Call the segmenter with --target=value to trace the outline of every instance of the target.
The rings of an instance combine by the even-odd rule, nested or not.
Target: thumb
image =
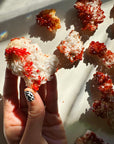
[[[37,143],[41,144],[40,143],[42,139],[42,128],[45,112],[45,108],[43,103],[41,99],[39,94],[31,89],[30,88],[26,88],[24,91],[26,99],[27,99],[28,109],[28,116],[25,129],[21,142],[21,144],[25,144],[29,143],[30,144]]]

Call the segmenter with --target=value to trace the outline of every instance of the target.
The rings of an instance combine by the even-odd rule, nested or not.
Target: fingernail
[[[34,100],[34,96],[32,92],[28,91],[25,91],[24,93],[27,100],[29,101],[33,101]]]

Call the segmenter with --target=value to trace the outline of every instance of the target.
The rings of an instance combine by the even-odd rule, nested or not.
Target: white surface
[[[31,38],[32,41],[38,43],[45,53],[55,53],[56,47],[60,42],[60,41],[64,39],[71,29],[74,29],[75,24],[77,30],[79,26],[77,21],[75,21],[75,11],[73,7],[75,0],[55,0],[57,1],[51,0],[28,0],[21,0],[17,2],[13,0],[6,0],[0,2],[0,34],[5,31],[6,37],[0,36],[1,41],[0,44],[0,73],[1,77],[0,88],[0,93],[2,94],[4,80],[5,70],[6,64],[4,58],[4,51],[11,38],[15,37],[19,37],[23,36],[27,38]],[[64,123],[68,141],[68,144],[73,144],[76,137],[81,135],[88,129],[92,130],[98,134],[105,139],[105,141],[111,143],[109,144],[114,144],[114,131],[111,130],[103,120],[88,112],[86,112],[86,109],[89,109],[89,104],[87,99],[89,96],[86,90],[87,83],[90,79],[95,71],[93,65],[88,64],[87,66],[83,59],[77,66],[70,66],[66,68],[64,67],[60,69],[57,73],[58,87],[59,101],[58,99],[59,104],[59,108],[60,114]],[[112,47],[114,43],[114,36],[112,40],[108,35],[107,30],[113,22],[113,18],[110,18],[110,11],[114,3],[114,1],[110,0],[103,0],[103,4],[102,7],[105,12],[106,17],[105,21],[101,24],[99,26],[95,33],[89,37],[88,35],[85,35],[85,39],[88,38],[88,40],[84,44],[86,48],[92,40],[97,41],[104,42],[107,46],[108,49],[112,49],[114,52],[114,47]],[[36,25],[35,19],[35,15],[39,13],[42,9],[46,9],[48,8],[52,8],[56,9],[57,13],[56,14],[61,20],[62,27],[57,31],[56,35],[50,34],[47,30]],[[1,129],[0,143],[6,144],[3,141],[3,135]],[[1,128],[3,123],[0,123]]]
[[[19,1],[11,0],[1,0],[0,3],[0,22],[5,21],[20,15],[25,14],[32,11],[39,9],[37,8],[42,8],[46,6],[50,5],[54,3],[57,3],[62,0],[51,1],[53,0],[17,0]]]

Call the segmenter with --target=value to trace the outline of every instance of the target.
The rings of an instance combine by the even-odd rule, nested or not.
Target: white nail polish
[[[27,100],[29,101],[33,101],[34,100],[34,96],[32,92],[28,91],[25,91],[24,93]]]

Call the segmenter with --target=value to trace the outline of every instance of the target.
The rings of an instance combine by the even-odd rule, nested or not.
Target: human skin
[[[23,79],[20,80],[20,84],[19,89],[17,87],[18,80],[17,82],[18,77],[13,75],[10,70],[6,69],[6,71],[4,87],[3,93],[4,97],[3,104],[4,102],[4,120],[3,118],[4,124],[4,133],[6,140],[8,144],[67,144],[64,128],[62,121],[58,112],[57,95],[57,85],[56,76],[54,75],[53,79],[49,82],[47,82],[47,84],[41,86],[38,92],[36,92],[29,88],[25,88],[25,84]],[[30,91],[34,95],[34,99],[33,101],[29,101],[25,98],[24,91]],[[20,95],[20,99],[18,99],[18,91],[19,90]]]

